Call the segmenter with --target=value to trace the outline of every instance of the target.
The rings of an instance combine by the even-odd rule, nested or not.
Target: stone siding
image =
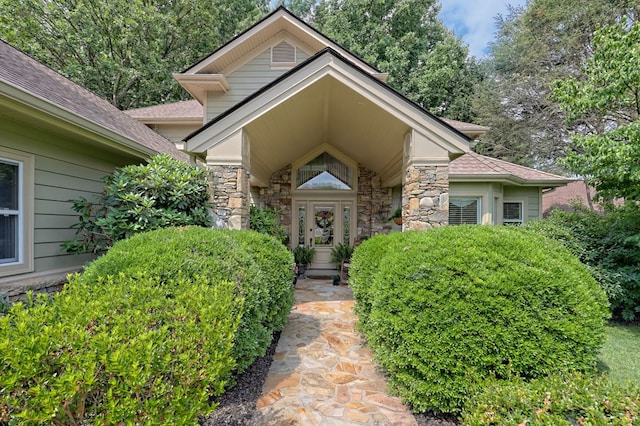
[[[359,164],[359,171],[357,201],[357,239],[361,240],[364,237],[370,237],[378,234],[391,232],[391,224],[388,220],[391,214],[392,200],[392,192],[391,188],[382,186],[380,177],[371,171]]]
[[[23,279],[19,281],[0,284],[0,296],[6,297],[10,302],[27,301],[27,292],[51,294],[60,291],[67,281],[67,273],[60,274],[54,274],[36,278],[27,279]]]
[[[267,188],[261,188],[260,193],[262,202],[267,206],[276,209],[280,211],[280,223],[286,230],[288,236],[291,240],[292,222],[292,215],[291,211],[292,207],[291,190],[292,186],[291,177],[291,167],[290,165],[272,174],[270,181],[270,186]]]
[[[403,213],[403,230],[423,230],[448,224],[448,194],[449,190],[448,171],[448,166],[408,166],[405,172],[402,197]]]
[[[249,229],[249,173],[247,169],[240,165],[227,165],[223,166],[211,165],[209,167],[211,203],[214,212],[226,225],[227,229]]]

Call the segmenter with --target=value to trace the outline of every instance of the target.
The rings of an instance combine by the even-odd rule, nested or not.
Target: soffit
[[[257,162],[270,171],[274,172],[297,160],[321,144],[329,144],[355,161],[376,172],[384,170],[392,160],[397,158],[402,152],[404,136],[410,129],[408,125],[390,114],[382,108],[333,78],[327,76],[251,122],[245,128],[251,140],[251,164]]]

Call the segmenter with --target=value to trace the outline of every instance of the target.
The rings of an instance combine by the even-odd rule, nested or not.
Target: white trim
[[[476,212],[476,224],[483,224],[483,196],[461,196],[455,195],[457,196],[450,196],[448,201],[449,203],[449,224],[451,224],[451,207],[453,200],[472,200],[477,201]],[[453,225],[461,225],[459,224],[452,224]]]
[[[511,199],[507,198],[502,201],[502,224],[525,224],[525,210],[526,204],[524,200],[518,199]],[[504,205],[508,203],[516,204],[520,204],[520,219],[506,219],[504,216],[504,210],[505,212]]]
[[[10,164],[14,164],[18,166],[18,193],[19,199],[17,211],[9,211],[9,214],[18,216],[17,260],[13,262],[0,263],[0,277],[22,274],[33,271],[33,227],[34,185],[34,156],[18,151],[2,147],[0,147],[0,161]]]

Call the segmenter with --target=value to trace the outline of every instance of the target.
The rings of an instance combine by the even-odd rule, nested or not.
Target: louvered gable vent
[[[271,61],[273,65],[291,65],[295,64],[296,60],[296,47],[284,41],[271,48]]]

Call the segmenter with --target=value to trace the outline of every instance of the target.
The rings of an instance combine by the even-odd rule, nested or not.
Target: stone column
[[[449,190],[448,165],[413,164],[405,167],[405,172],[403,180],[402,198],[403,212],[403,230],[423,230],[448,224],[448,194]]]
[[[250,143],[248,136],[241,129],[207,150],[206,164],[209,170],[211,203],[214,213],[224,221],[227,229],[249,229],[249,208],[250,196],[249,173]]]
[[[209,165],[210,186],[211,202],[213,210],[225,223],[228,229],[249,229],[249,172],[243,165]]]

